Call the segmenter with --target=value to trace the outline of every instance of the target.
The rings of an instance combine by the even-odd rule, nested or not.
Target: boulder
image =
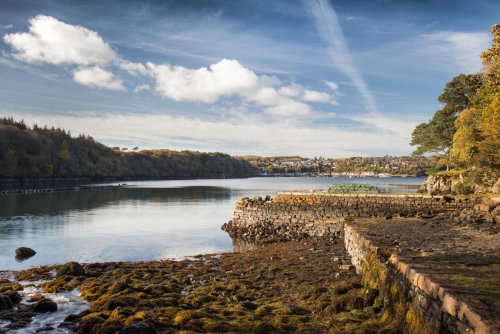
[[[18,304],[22,301],[22,297],[21,296],[18,292],[14,291],[8,291],[6,294],[14,305]]]
[[[27,247],[20,247],[15,250],[15,255],[17,260],[21,260],[22,261],[27,259],[35,255],[36,253],[37,252],[32,249]]]
[[[85,271],[83,267],[77,262],[68,262],[59,268],[56,273],[58,278],[59,277],[64,275],[77,276],[83,276],[85,275]]]
[[[4,294],[0,294],[0,311],[9,309],[13,307],[13,304],[11,300],[8,296]]]
[[[34,312],[40,313],[53,312],[57,311],[58,308],[57,303],[49,299],[43,299],[30,306],[32,307],[30,309]]]
[[[122,329],[117,333],[119,334],[152,334],[157,332],[149,325],[150,324],[139,322],[141,323],[136,323],[128,326]]]

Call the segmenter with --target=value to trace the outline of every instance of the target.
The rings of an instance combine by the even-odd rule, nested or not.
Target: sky
[[[0,0],[0,116],[24,119],[27,124],[48,125],[68,129],[74,135],[84,133],[109,146],[226,152],[231,154],[268,156],[289,155],[336,157],[398,155],[410,155],[413,149],[409,144],[412,130],[417,124],[427,121],[440,106],[437,99],[445,84],[460,73],[475,73],[481,70],[480,52],[491,45],[489,26],[500,21],[500,2],[493,0],[427,0],[415,1],[393,0],[203,0],[128,1],[24,0]]]

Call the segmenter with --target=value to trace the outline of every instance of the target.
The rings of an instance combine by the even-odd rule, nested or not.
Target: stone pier
[[[356,269],[361,274],[366,285],[379,290],[383,296],[386,311],[390,317],[398,319],[406,333],[500,333],[500,259],[499,198],[482,199],[413,195],[340,195],[297,193],[280,193],[277,197],[265,199],[243,199],[237,202],[233,219],[223,227],[231,236],[248,241],[267,242],[292,240],[325,235],[342,239]]]

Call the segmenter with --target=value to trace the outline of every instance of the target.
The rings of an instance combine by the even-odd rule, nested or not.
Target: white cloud
[[[326,103],[334,101],[334,96],[330,94],[314,90],[309,89],[305,89],[300,85],[295,83],[288,86],[284,86],[279,89],[279,93],[284,96],[295,98],[299,99],[306,102],[311,102]]]
[[[139,85],[134,88],[134,92],[139,92],[151,89],[152,88],[148,85],[146,84],[142,84],[140,85]]]
[[[97,88],[101,88],[118,91],[122,91],[126,90],[124,86],[122,81],[114,76],[111,72],[105,70],[95,65],[94,67],[78,69],[74,71],[73,76],[74,81],[80,84],[91,87]]]
[[[445,31],[441,31],[435,33],[422,35],[424,47],[423,52],[431,54],[435,59],[454,64],[463,72],[467,73],[471,73],[480,71],[482,65],[479,56],[481,52],[489,47],[491,42],[491,38],[488,32],[467,32]]]
[[[238,61],[234,60],[223,59],[219,63],[213,64],[208,68],[204,67],[197,69],[189,69],[181,66],[159,65],[148,63],[149,68],[155,76],[156,84],[156,90],[162,95],[176,101],[195,101],[209,103],[215,103],[219,98],[234,95],[246,95],[246,92],[257,89],[259,82],[259,78],[255,73],[241,65]]]
[[[325,103],[330,102],[331,98],[331,95],[326,93],[307,89],[305,90],[304,90],[302,99],[305,101],[310,102],[316,102]]]
[[[261,106],[269,106],[277,104],[281,98],[283,98],[282,94],[278,93],[278,91],[273,87],[267,86],[263,86],[247,95],[246,99]]]
[[[337,83],[330,81],[326,81],[325,79],[324,83],[336,94],[339,94],[339,85]]]
[[[99,65],[105,65],[119,58],[111,47],[95,32],[80,26],[67,24],[49,16],[39,15],[30,20],[29,32],[10,33],[4,36],[4,41],[14,49],[14,56],[18,59],[31,63],[65,64],[88,65],[98,64]]]
[[[108,67],[112,66],[117,67],[136,77],[153,77],[155,81],[154,91],[169,99],[180,102],[188,101],[214,104],[225,98],[235,97],[243,107],[249,104],[257,108],[252,108],[269,115],[280,116],[310,117],[314,111],[310,103],[328,103],[336,106],[337,90],[329,93],[305,88],[298,84],[285,85],[276,76],[259,75],[236,60],[224,59],[207,67],[193,69],[167,64],[156,64],[149,62],[145,64],[132,62],[118,56],[110,46],[95,32],[80,26],[68,24],[49,16],[39,15],[30,20],[29,31],[7,34],[3,39],[12,47],[14,57],[29,63],[47,63],[55,65],[75,65],[79,67],[72,69],[74,82],[90,87],[117,90],[125,90],[122,80],[115,76]],[[138,82],[134,91],[137,92],[149,89],[149,85]]]
[[[216,103],[220,98],[237,96],[244,102],[253,103],[257,106],[264,107],[263,111],[268,114],[278,116],[292,116],[305,117],[313,112],[312,108],[304,102],[327,103],[336,104],[335,95],[304,88],[300,85],[296,84],[278,87],[281,82],[274,77],[264,76],[259,76],[251,70],[245,67],[235,60],[224,59],[206,68],[191,69],[180,66],[158,65],[149,62],[148,67],[156,81],[156,91],[163,96],[176,101],[191,101],[207,103]]]
[[[421,123],[421,119],[411,118],[406,117],[404,119],[392,117],[388,117],[380,115],[366,115],[360,116],[358,115],[355,115],[348,118],[359,123],[365,124],[369,127],[378,129],[382,129],[386,133],[391,133],[408,142],[410,142],[410,135],[417,124]]]
[[[290,99],[280,99],[279,102],[272,106],[264,109],[264,112],[272,115],[285,117],[288,116],[293,116],[304,117],[312,114],[312,108],[307,104]]]
[[[187,149],[207,151],[221,151],[235,154],[282,155],[323,156],[346,157],[356,155],[386,154],[389,147],[392,154],[408,154],[412,151],[407,138],[403,138],[394,133],[375,131],[365,128],[356,130],[332,126],[318,127],[302,123],[288,122],[267,122],[262,120],[244,119],[236,121],[210,121],[179,116],[145,114],[141,115],[107,115],[99,117],[91,116],[77,116],[61,115],[57,117],[34,114],[13,114],[16,118],[29,120],[38,124],[48,124],[67,129],[74,133],[86,133],[111,146],[116,145],[140,146],[142,148],[156,148]]]
[[[142,63],[138,63],[130,62],[125,60],[120,62],[118,66],[122,69],[133,75],[147,75],[148,71],[146,67]]]

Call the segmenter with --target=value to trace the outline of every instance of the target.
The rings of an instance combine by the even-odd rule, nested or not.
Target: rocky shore
[[[412,195],[369,195],[297,193],[283,193],[274,198],[243,199],[237,202],[233,219],[222,227],[232,236],[248,240],[257,239],[263,242],[290,240],[321,236],[325,234],[334,235],[343,241],[354,266],[363,277],[364,285],[378,290],[382,297],[384,310],[398,325],[400,331],[412,333],[500,333],[499,305],[500,289],[500,227],[500,197],[455,197]]]
[[[58,266],[42,267],[17,272],[0,280],[0,334],[29,329],[33,332],[122,333],[403,333],[495,333],[500,331],[499,309],[500,293],[500,229],[498,223],[498,198],[479,199],[414,196],[337,196],[299,193],[295,194],[282,194],[275,198],[241,200],[237,203],[233,220],[223,228],[244,241],[238,247],[252,250],[239,253],[208,254],[182,260],[80,264],[73,262]],[[62,321],[46,322],[36,329],[39,314],[43,312],[59,312],[57,303],[49,297],[72,290],[79,291],[88,304],[87,310],[67,315]],[[29,294],[21,282],[32,282],[41,292]]]
[[[16,280],[46,280],[41,286],[45,292],[59,292],[78,288],[89,303],[89,310],[68,316],[64,322],[44,328],[49,332],[60,326],[81,333],[173,333],[181,332],[244,333],[361,333],[398,332],[397,326],[384,312],[379,292],[375,289],[363,286],[360,275],[356,274],[341,239],[323,237],[269,245],[250,252],[203,255],[180,261],[171,260],[147,262],[86,264],[81,267],[75,263],[52,267],[42,267],[14,273]],[[11,329],[28,325],[36,312],[33,306],[26,306],[17,296],[22,286],[12,280],[3,279],[0,284],[1,296],[16,296],[12,302],[16,307],[2,309],[0,318],[12,321],[0,330],[8,333]]]

